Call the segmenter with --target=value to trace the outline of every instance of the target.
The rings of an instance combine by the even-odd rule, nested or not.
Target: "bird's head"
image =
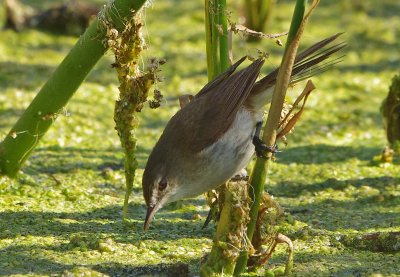
[[[180,199],[178,187],[177,182],[175,182],[173,178],[169,178],[161,171],[156,172],[146,167],[145,171],[143,175],[142,183],[143,193],[147,207],[147,212],[144,226],[144,230],[148,230],[149,227],[156,212],[160,209],[166,204]]]

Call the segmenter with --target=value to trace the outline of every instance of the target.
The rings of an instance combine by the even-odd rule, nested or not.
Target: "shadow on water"
[[[327,189],[332,190],[342,191],[350,186],[356,188],[367,185],[370,187],[375,188],[380,190],[384,190],[387,186],[397,184],[400,182],[400,178],[385,176],[381,177],[376,177],[355,179],[343,180],[338,180],[334,178],[327,179],[326,181],[318,183],[313,183],[309,184],[294,182],[287,182],[287,181],[276,184],[270,191],[273,195],[281,197],[299,197],[305,195],[318,193],[327,190]]]
[[[321,183],[307,184],[302,184],[291,182],[285,182],[277,184],[269,190],[271,194],[277,197],[300,199],[304,200],[295,203],[289,200],[285,207],[288,212],[292,213],[297,219],[317,228],[333,231],[344,229],[365,230],[371,228],[388,228],[400,225],[400,214],[391,210],[391,208],[400,205],[400,200],[392,192],[400,181],[400,178],[384,176],[385,177],[353,179],[345,180],[329,179]],[[326,198],[327,194],[337,193],[344,195],[343,199],[334,199]],[[319,201],[318,196],[322,197]],[[328,218],[326,214],[330,215]]]
[[[399,268],[396,266],[400,259],[394,255],[386,255],[385,260],[389,266],[382,268],[381,264],[383,260],[379,259],[380,253],[370,253],[367,257],[364,252],[347,251],[343,251],[339,253],[321,255],[320,253],[302,252],[296,253],[296,263],[297,267],[296,272],[297,276],[354,276],[358,277],[365,276],[374,276],[373,272],[378,276],[397,276],[400,272]],[[321,271],[321,265],[327,264],[330,266]],[[373,270],[373,268],[379,268],[379,270]]]
[[[86,212],[48,212],[26,211],[15,211],[9,210],[0,212],[0,219],[3,223],[7,222],[11,225],[3,225],[4,228],[0,234],[0,239],[4,239],[30,235],[35,236],[56,236],[67,237],[72,234],[78,233],[93,234],[104,234],[113,236],[117,239],[122,240],[137,238],[140,236],[151,237],[157,234],[156,230],[152,228],[147,232],[143,232],[143,222],[146,212],[146,208],[144,204],[131,203],[129,207],[128,218],[132,222],[126,225],[122,220],[122,207],[118,205],[112,205],[96,209]],[[190,199],[180,201],[176,204],[167,206],[158,212],[153,222],[157,221],[158,226],[163,225],[171,225],[169,221],[174,220],[173,226],[168,226],[181,231],[187,229],[180,237],[201,237],[208,234],[208,229],[201,230],[202,222],[193,220],[192,219],[193,212],[179,209],[179,205],[182,207],[205,205],[204,200],[198,199]],[[163,241],[176,238],[172,231],[162,236]],[[106,222],[98,222],[99,219]],[[123,238],[130,235],[130,238]],[[207,215],[203,211],[203,216]],[[12,226],[12,230],[8,229]]]
[[[113,276],[147,276],[170,277],[185,277],[189,276],[189,269],[187,265],[183,263],[169,264],[162,263],[154,265],[142,266],[134,266],[116,263],[109,263],[107,264],[101,264],[94,266],[94,269],[108,275]],[[200,263],[200,259],[195,259],[190,261],[190,264],[195,264]]]
[[[32,171],[32,174],[37,173],[45,173],[49,174],[62,173],[70,173],[78,170],[87,169],[101,172],[106,169],[119,170],[123,170],[123,152],[121,148],[98,149],[92,148],[65,147],[57,146],[49,146],[36,149],[30,159],[31,163],[27,169]],[[150,148],[139,145],[138,144],[136,157],[139,163],[139,167],[144,167],[151,150]]]
[[[373,228],[389,228],[397,226],[400,224],[400,213],[390,211],[390,205],[399,205],[398,201],[393,199],[387,200],[385,204],[380,204],[374,203],[373,199],[364,198],[352,201],[342,201],[329,199],[301,205],[288,205],[288,211],[293,214],[294,214],[296,219],[306,223],[314,228],[319,229],[333,231],[338,231],[346,229],[361,231],[364,231]],[[385,211],[382,211],[382,206],[386,206]],[[332,215],[327,218],[326,214]]]
[[[291,147],[283,150],[278,156],[277,162],[285,164],[295,163],[304,164],[320,164],[338,162],[342,162],[354,158],[365,161],[371,160],[373,156],[377,155],[383,149],[371,147],[341,146],[336,146],[324,144],[317,144],[315,145],[310,145],[295,147]]]
[[[14,88],[28,90],[36,89],[42,85],[51,74],[54,71],[55,67],[43,64],[29,64],[19,63],[8,61],[0,62],[0,79],[1,89],[10,88]]]
[[[11,108],[7,109],[0,109],[0,129],[4,129],[4,133],[10,131],[6,129],[9,128],[13,125],[10,124],[13,124],[24,111],[23,109],[14,108]]]
[[[0,255],[8,255],[10,260],[14,263],[15,267],[4,265],[0,257],[0,276],[8,276],[16,274],[19,275],[32,274],[47,275],[52,276],[68,272],[76,273],[74,269],[87,269],[91,271],[100,272],[109,276],[159,276],[161,277],[178,276],[182,277],[189,276],[189,269],[188,264],[181,263],[169,264],[163,263],[145,266],[138,266],[126,264],[108,262],[90,265],[82,264],[82,261],[77,260],[72,264],[61,263],[32,254],[33,250],[43,250],[39,248],[33,249],[32,246],[21,245],[17,246],[10,246],[0,251]],[[190,260],[190,264],[196,264],[200,262],[200,259]]]
[[[146,266],[138,266],[113,263],[102,263],[95,265],[81,265],[82,261],[73,261],[73,264],[65,264],[52,260],[44,258],[41,252],[45,251],[58,252],[65,255],[70,255],[72,250],[71,239],[77,235],[83,238],[110,238],[117,243],[132,244],[147,240],[165,242],[186,238],[196,238],[211,237],[213,226],[202,229],[203,221],[192,220],[192,215],[185,211],[175,210],[177,206],[167,206],[158,213],[159,218],[155,219],[149,231],[143,232],[143,220],[146,210],[145,206],[140,204],[131,204],[129,207],[128,222],[124,223],[121,218],[121,206],[112,205],[86,212],[58,212],[6,211],[0,212],[0,239],[4,240],[22,238],[29,236],[38,237],[55,237],[55,242],[48,245],[33,244],[17,245],[12,244],[0,250],[0,276],[6,276],[14,274],[50,274],[61,273],[66,270],[70,270],[78,266],[87,267],[114,276],[142,276],[142,274],[151,274],[151,276],[171,276],[177,272],[185,272],[185,266],[181,264],[173,265],[162,264]],[[180,205],[184,206],[197,205],[204,205],[204,201],[195,199],[181,201]],[[9,265],[11,261],[15,266]],[[165,271],[168,275],[162,275]]]
[[[48,259],[33,255],[32,251],[38,247],[33,248],[32,246],[20,245],[13,245],[0,250],[0,272],[0,276],[8,276],[16,274],[18,275],[33,274],[46,275],[55,274],[59,274],[66,270],[69,270],[73,268],[73,265],[66,264],[57,262],[53,260]],[[13,265],[8,264],[9,262],[3,261],[1,256],[7,256],[7,260],[11,262]]]

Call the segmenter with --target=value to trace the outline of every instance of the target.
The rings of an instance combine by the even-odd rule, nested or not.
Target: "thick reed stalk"
[[[217,0],[205,0],[205,19],[206,41],[207,64],[208,80],[210,81],[214,79],[220,72],[219,44],[219,38],[217,26],[218,26],[217,7]]]
[[[220,73],[225,71],[225,70],[229,68],[230,64],[229,55],[229,50],[228,27],[227,15],[226,10],[227,12],[226,5],[226,0],[218,0],[216,1],[217,5],[217,12],[218,24],[220,27],[218,35],[219,39],[219,43],[220,63]]]
[[[205,22],[206,42],[207,64],[208,79],[210,81],[230,67],[229,53],[228,26],[226,8],[226,0],[205,0]]]
[[[206,261],[201,267],[200,272],[200,276],[221,276],[221,274],[232,275],[234,271],[236,260],[239,254],[239,250],[243,245],[242,235],[245,231],[245,227],[247,222],[248,206],[245,204],[248,203],[246,187],[247,181],[231,181],[223,188],[224,202],[222,208],[219,222],[215,233],[211,252]],[[218,74],[226,70],[230,65],[227,21],[226,8],[226,0],[206,0],[206,32],[208,71],[208,76],[210,81],[215,78]]]
[[[213,35],[212,37],[213,29],[213,20],[212,5],[212,1],[208,0],[205,0],[205,25],[206,45],[207,63],[207,67],[208,79],[209,81],[213,80],[216,75],[214,71],[214,64],[218,61],[214,61],[215,58],[216,60],[216,56],[214,55],[215,43],[213,40]]]
[[[4,140],[0,145],[0,175],[5,175],[13,178],[18,172],[23,163],[29,156],[38,143],[78,88],[93,67],[106,51],[108,47],[104,42],[106,30],[101,21],[105,19],[113,23],[117,31],[122,31],[126,22],[135,14],[131,11],[138,11],[146,1],[144,0],[115,0],[104,7],[97,18],[88,28],[45,84],[23,114],[12,128]]]
[[[208,255],[207,260],[201,267],[200,272],[201,277],[221,276],[222,273],[225,276],[230,276],[233,274],[235,267],[235,262],[239,254],[241,248],[244,247],[245,241],[243,241],[242,235],[245,231],[245,227],[247,223],[248,219],[247,215],[249,211],[249,204],[247,188],[247,180],[231,180],[226,184],[224,194],[223,207],[220,214],[220,218],[218,222],[217,229],[214,236],[212,249],[210,254]]]
[[[304,29],[307,20],[312,11],[320,1],[318,0],[314,1],[306,16],[304,16],[307,0],[297,0],[292,19],[285,51],[277,78],[277,82],[275,86],[270,109],[264,131],[262,141],[267,145],[274,145],[276,141],[276,136],[285,97],[289,82],[301,35]],[[262,195],[270,161],[272,157],[272,153],[267,153],[267,159],[257,158],[255,165],[250,178],[250,190],[249,194],[251,198],[252,202],[250,210],[250,223],[248,224],[247,235],[250,241],[252,239],[256,225],[260,203]],[[234,275],[238,276],[245,271],[248,259],[248,251],[243,251],[237,261]]]

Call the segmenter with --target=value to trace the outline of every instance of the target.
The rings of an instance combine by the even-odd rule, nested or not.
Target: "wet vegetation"
[[[143,232],[143,221],[146,208],[142,196],[140,181],[146,159],[167,121],[179,108],[178,95],[197,92],[207,81],[202,1],[155,1],[145,14],[145,37],[148,43],[147,57],[165,58],[168,62],[161,68],[165,81],[157,85],[165,97],[159,109],[144,108],[140,116],[141,125],[137,130],[138,167],[126,223],[121,220],[125,181],[123,161],[124,157],[113,122],[114,104],[118,94],[118,79],[112,67],[113,57],[110,52],[97,65],[38,146],[15,180],[0,179],[0,275],[21,275],[80,274],[132,276],[197,275],[203,256],[211,250],[214,225],[201,229],[209,208],[202,196],[172,204],[160,211],[148,232]],[[400,237],[400,167],[398,157],[393,164],[375,162],[376,158],[388,143],[379,109],[394,75],[399,74],[400,54],[400,10],[397,1],[387,0],[378,2],[370,1],[322,1],[310,20],[302,41],[305,46],[340,31],[346,31],[344,37],[348,44],[345,60],[332,70],[312,79],[318,90],[308,99],[308,106],[300,122],[270,169],[266,189],[285,210],[287,214],[278,231],[294,240],[295,255],[293,271],[295,275],[342,276],[391,276],[400,275]],[[11,30],[2,30],[0,45],[0,139],[4,138],[13,124],[76,41],[77,37],[32,30],[16,33]],[[256,48],[271,53],[263,73],[276,67],[284,50],[272,40],[264,40],[256,44],[247,44],[245,38],[235,37],[234,49],[236,59]],[[288,29],[294,1],[278,1],[269,32],[280,33]],[[269,264],[271,272],[280,273],[286,260],[285,246],[279,245]],[[23,1],[38,8],[49,7],[52,1]],[[292,98],[302,89],[297,86],[288,92]],[[231,16],[236,20],[238,11]],[[99,4],[103,1],[90,1]]]

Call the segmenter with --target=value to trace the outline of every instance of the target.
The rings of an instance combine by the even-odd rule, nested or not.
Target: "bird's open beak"
[[[152,221],[156,212],[161,208],[161,202],[158,202],[155,206],[151,207],[150,205],[147,209],[147,211],[146,216],[144,224],[144,229],[146,232],[149,228],[150,224]]]

